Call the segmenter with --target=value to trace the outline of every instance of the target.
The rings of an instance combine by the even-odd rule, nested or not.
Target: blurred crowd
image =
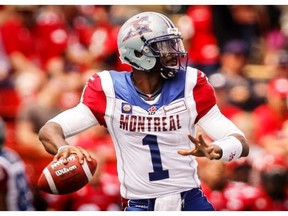
[[[0,10],[0,116],[4,121],[6,128],[3,141],[6,147],[16,152],[25,163],[27,179],[33,195],[33,203],[35,210],[108,210],[121,210],[119,189],[113,144],[107,131],[104,127],[97,126],[69,139],[69,143],[81,146],[89,150],[98,161],[98,167],[92,181],[85,187],[74,193],[66,195],[51,195],[37,190],[37,181],[43,169],[52,159],[39,142],[37,134],[42,125],[49,119],[66,109],[75,106],[79,101],[82,89],[91,74],[104,70],[130,71],[129,66],[122,64],[118,58],[117,39],[118,30],[129,17],[144,10],[159,11],[170,17],[178,27],[182,33],[186,49],[189,53],[189,65],[202,70],[207,76],[215,91],[217,102],[223,114],[233,121],[245,134],[250,144],[250,153],[247,158],[228,163],[200,158],[198,167],[203,190],[217,210],[288,210],[288,6],[242,5],[149,5],[106,5],[61,6],[1,5]],[[0,203],[4,192],[1,186]]]

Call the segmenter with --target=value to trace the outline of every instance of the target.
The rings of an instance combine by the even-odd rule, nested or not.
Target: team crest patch
[[[150,106],[152,107],[148,108],[148,114],[150,115],[154,115],[157,110],[157,107],[155,106]]]
[[[149,26],[149,24],[152,22],[148,20],[148,16],[143,16],[145,17],[140,17],[140,18],[132,22],[131,22],[130,26],[131,25],[130,29],[126,36],[124,38],[122,42],[123,42],[129,39],[130,38],[135,36],[141,34],[149,32],[153,32],[152,31]]]
[[[124,113],[131,114],[132,112],[132,106],[130,104],[126,103],[122,103],[122,113]]]

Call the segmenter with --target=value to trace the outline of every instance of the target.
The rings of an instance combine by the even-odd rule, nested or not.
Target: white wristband
[[[225,161],[230,161],[235,160],[239,158],[242,152],[243,148],[242,144],[236,137],[232,136],[229,136],[222,139],[213,142],[213,144],[218,145],[222,150],[222,157],[219,159]]]
[[[69,147],[71,146],[66,144],[61,146],[57,149],[57,153],[58,153],[64,148]]]

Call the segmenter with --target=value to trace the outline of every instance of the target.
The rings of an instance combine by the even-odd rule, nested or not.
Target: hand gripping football
[[[48,193],[55,194],[65,194],[74,192],[78,190],[84,186],[89,182],[96,170],[97,166],[97,161],[93,158],[90,162],[85,159],[83,164],[80,164],[78,156],[75,154],[71,154],[67,159],[68,163],[64,164],[62,159],[56,162],[52,162],[45,167],[38,181],[38,188]]]

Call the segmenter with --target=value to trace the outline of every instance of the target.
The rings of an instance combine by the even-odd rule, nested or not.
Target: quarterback
[[[65,139],[98,124],[104,125],[108,130],[113,140],[117,159],[118,178],[121,184],[121,193],[124,210],[131,211],[155,211],[159,210],[186,211],[214,211],[213,207],[206,198],[201,189],[197,171],[197,162],[194,157],[206,157],[212,160],[218,160],[231,161],[248,155],[249,149],[244,134],[229,120],[222,115],[216,103],[214,92],[204,73],[194,68],[187,67],[187,55],[182,42],[181,34],[171,21],[163,14],[152,12],[143,12],[132,17],[125,22],[118,33],[118,47],[121,61],[132,66],[133,71],[102,71],[91,76],[83,90],[80,102],[76,107],[63,112],[47,122],[39,132],[39,138],[47,151],[55,155],[54,160],[65,159],[72,153],[76,153],[82,161],[85,156],[89,160],[91,156],[86,150],[80,147],[70,145]],[[201,134],[197,136],[197,125],[214,141],[210,143],[206,142]]]

